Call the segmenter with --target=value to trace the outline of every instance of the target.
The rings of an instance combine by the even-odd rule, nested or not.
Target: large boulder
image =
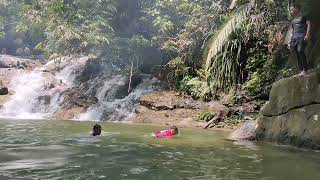
[[[261,109],[261,114],[265,116],[274,116],[284,114],[290,110],[309,105],[314,104],[320,104],[320,72],[315,72],[304,76],[300,76],[284,79],[274,83],[272,89],[270,93],[269,102]]]
[[[293,146],[304,147],[314,149],[320,149],[320,104],[315,104],[292,110],[285,114],[273,117],[261,116],[257,119],[258,125],[256,137],[260,140],[266,140],[284,144],[295,145]]]
[[[307,75],[299,77],[299,76],[280,80],[273,85],[270,96],[270,101],[262,108],[260,117],[257,119],[256,138],[259,140],[263,140],[302,147],[316,149],[320,149],[320,73],[319,72],[311,72]]]
[[[97,103],[98,101],[98,99],[97,98],[93,96],[87,95],[77,88],[71,88],[63,93],[64,99],[63,97],[62,107],[65,109],[71,109],[75,107],[81,107],[85,109],[86,109],[92,105]]]

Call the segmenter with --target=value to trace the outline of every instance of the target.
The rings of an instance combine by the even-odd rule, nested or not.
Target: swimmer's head
[[[179,132],[177,127],[175,126],[171,126],[171,128],[170,128],[174,133],[174,135],[177,135]]]
[[[102,131],[101,125],[97,124],[96,123],[93,127],[93,131],[92,136],[97,136],[101,135],[101,131]]]

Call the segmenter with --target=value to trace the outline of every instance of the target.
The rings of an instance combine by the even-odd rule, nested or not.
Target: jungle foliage
[[[234,91],[240,88],[253,97],[266,98],[274,81],[280,78],[292,75],[295,71],[293,66],[287,63],[288,55],[285,46],[285,39],[290,22],[288,7],[293,0],[157,0],[101,0],[97,1],[85,0],[0,0],[0,48],[4,47],[9,42],[14,45],[10,54],[19,55],[29,55],[42,54],[48,57],[63,56],[73,54],[97,54],[100,58],[102,63],[111,63],[128,70],[132,65],[137,71],[144,70],[151,71],[157,76],[183,92],[204,100],[210,100],[217,97],[222,92],[226,93]],[[317,0],[300,0],[304,13],[319,17],[318,11],[316,9]]]

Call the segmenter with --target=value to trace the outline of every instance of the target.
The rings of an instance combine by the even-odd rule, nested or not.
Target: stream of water
[[[127,180],[142,179],[146,180],[209,179],[246,179],[281,180],[285,179],[296,180],[311,180],[320,179],[320,152],[302,150],[286,147],[263,144],[236,143],[224,140],[228,136],[227,132],[221,132],[185,129],[181,129],[181,134],[177,137],[170,139],[156,139],[149,136],[150,132],[162,129],[166,127],[125,124],[102,123],[103,129],[103,136],[95,138],[89,137],[90,132],[93,122],[58,121],[42,120],[0,120],[0,179],[76,179],[81,180],[94,179]]]
[[[82,82],[77,82],[75,77],[84,77],[83,72],[86,68],[87,57],[68,59],[61,63],[60,71],[54,70],[48,71],[54,67],[54,62],[50,61],[42,67],[38,67],[31,71],[22,70],[18,70],[8,86],[12,94],[9,101],[3,104],[3,106],[0,110],[0,118],[21,119],[49,119],[55,116],[59,112],[65,112],[68,108],[63,108],[63,103],[66,93],[76,87],[81,87],[82,94],[86,98],[93,95],[98,100],[83,112],[76,115],[69,119],[74,119],[86,121],[95,120],[124,121],[134,113],[135,106],[138,98],[147,93],[154,91],[157,87],[158,80],[150,75],[144,74],[140,74],[141,81],[139,81],[129,94],[126,85],[128,77],[118,72],[114,73],[112,69],[116,67],[105,67],[106,70],[93,77],[90,76],[89,80]],[[76,102],[81,100],[74,97]],[[86,84],[88,84],[86,88],[82,88]]]

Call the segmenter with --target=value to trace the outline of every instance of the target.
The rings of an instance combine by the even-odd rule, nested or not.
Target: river
[[[156,139],[149,136],[150,132],[163,129],[164,127],[155,126],[112,123],[102,123],[104,134],[100,137],[89,137],[90,130],[94,122],[59,121],[47,120],[0,120],[0,179],[76,179],[80,180],[95,179],[108,179],[112,180],[123,179],[165,180],[188,179],[275,179],[305,180],[320,179],[320,153],[316,152],[262,143],[255,144],[245,143],[236,143],[224,140],[229,133],[221,131],[206,131],[194,129],[181,129],[181,135],[171,139]]]

